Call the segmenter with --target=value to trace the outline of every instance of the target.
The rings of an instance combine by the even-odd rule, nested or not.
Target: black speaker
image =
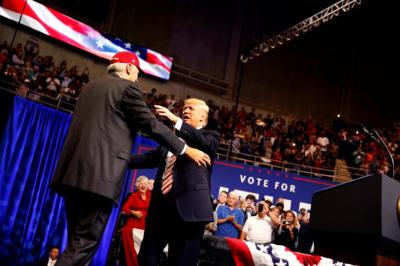
[[[315,242],[315,253],[340,260],[363,265],[376,265],[376,256],[381,255],[400,262],[400,223],[399,214],[400,182],[381,174],[367,176],[314,193],[312,200],[312,208],[310,222],[310,227],[313,233]]]

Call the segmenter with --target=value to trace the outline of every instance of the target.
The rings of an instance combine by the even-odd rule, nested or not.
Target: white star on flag
[[[97,41],[96,43],[98,48],[103,49],[104,43],[100,41]]]
[[[127,49],[131,49],[131,43],[127,42],[126,44],[125,42],[125,48]]]
[[[51,9],[36,1],[16,0],[0,0],[0,16],[18,22],[19,15],[23,14],[23,18],[20,23],[46,35],[64,42],[68,44],[97,56],[108,60],[116,53],[122,50],[126,50],[131,51],[135,48],[135,44],[121,38],[115,38],[110,35],[104,36],[93,28],[71,17],[65,15],[55,10]],[[142,46],[143,56],[141,66],[141,70],[145,73],[165,80],[169,80],[173,61],[173,59],[162,54],[153,51]],[[21,7],[26,5],[26,9],[21,13]]]
[[[138,50],[134,53],[139,57],[140,57],[140,51]]]
[[[279,262],[279,263],[274,264],[277,266],[286,266],[287,265],[285,261],[284,263],[281,258]]]
[[[260,251],[264,253],[268,253],[268,251],[267,248],[268,250],[267,246],[266,246],[259,244],[257,245]]]

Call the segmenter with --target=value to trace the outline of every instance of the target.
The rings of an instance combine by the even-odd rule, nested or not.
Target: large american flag
[[[218,265],[254,266],[352,266],[352,265],[329,258],[316,255],[306,254],[292,251],[284,246],[272,244],[257,244],[242,240],[230,238],[225,238],[217,236],[204,236],[198,264],[199,266]]]
[[[3,5],[0,9],[0,15],[14,21],[19,21],[23,9],[23,15],[21,21],[22,24],[38,31],[42,33],[60,40],[95,55],[108,60],[117,52],[127,50],[135,52],[139,55],[140,66],[141,70],[147,74],[152,75],[167,80],[169,79],[172,65],[172,58],[143,47],[140,47],[113,37],[112,41],[107,38],[91,27],[74,19],[54,10],[32,0],[3,0]]]

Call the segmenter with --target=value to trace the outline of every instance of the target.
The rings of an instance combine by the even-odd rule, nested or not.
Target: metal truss
[[[266,53],[285,43],[286,43],[298,37],[302,34],[306,33],[314,28],[316,28],[325,23],[344,13],[349,11],[359,5],[361,5],[362,0],[341,0],[323,10],[300,22],[277,35],[271,38],[266,40],[262,40],[253,48],[249,51],[240,55],[240,59],[244,64],[256,57],[260,56],[261,52]]]

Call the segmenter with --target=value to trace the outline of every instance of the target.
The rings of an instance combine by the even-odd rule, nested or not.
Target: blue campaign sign
[[[231,191],[236,190],[242,198],[251,193],[255,195],[257,199],[270,199],[273,203],[278,198],[284,198],[285,209],[291,209],[297,211],[303,207],[310,210],[312,194],[317,191],[335,185],[335,183],[323,180],[298,175],[281,171],[272,170],[268,168],[231,162],[222,160],[216,160],[214,164],[211,183],[213,196],[216,197],[221,190]]]
[[[222,160],[215,160],[211,180],[212,197],[217,198],[220,191],[236,191],[242,199],[248,194],[254,194],[257,199],[270,199],[273,203],[278,198],[283,198],[286,211],[289,209],[297,211],[303,207],[307,209],[311,209],[311,199],[314,192],[336,185],[336,183],[309,177],[302,176],[282,171],[272,170],[267,168]],[[134,152],[141,154],[156,147],[158,143],[143,137],[137,137]],[[134,190],[134,181],[139,175],[144,175],[152,179],[155,177],[157,169],[134,169],[132,175],[129,192]]]

